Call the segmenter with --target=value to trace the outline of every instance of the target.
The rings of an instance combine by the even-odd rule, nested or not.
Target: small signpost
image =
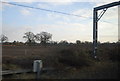
[[[42,69],[43,65],[42,67],[42,60],[35,60],[33,64],[33,72],[36,72],[36,79],[39,79],[40,77],[40,73]]]

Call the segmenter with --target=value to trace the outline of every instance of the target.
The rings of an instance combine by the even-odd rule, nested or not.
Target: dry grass
[[[112,79],[117,78],[118,66],[119,60],[115,60],[117,54],[116,50],[116,45],[101,45],[99,46],[98,55],[100,59],[100,61],[95,61],[95,60],[91,58],[92,50],[92,45],[90,44],[82,44],[78,45],[63,45],[45,46],[47,47],[41,46],[17,46],[11,47],[7,46],[3,47],[3,69],[8,69],[27,68],[32,68],[32,64],[34,60],[39,59],[43,60],[43,66],[46,67],[53,67],[57,69],[56,71],[52,72],[48,72],[44,74],[41,75],[41,78],[46,79],[72,79],[76,78],[81,79]],[[32,75],[26,74],[22,76],[19,76],[19,78],[26,78]],[[113,51],[114,54],[112,54]],[[110,52],[111,50],[112,52]],[[113,57],[115,58],[112,58]],[[34,73],[33,75],[34,76]]]

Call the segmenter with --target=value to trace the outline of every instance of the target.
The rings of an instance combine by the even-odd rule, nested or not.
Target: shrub
[[[118,54],[118,48],[113,48],[115,49],[110,50],[109,55],[109,59],[113,61],[120,61],[120,54]]]
[[[61,62],[68,65],[76,67],[86,66],[90,66],[92,63],[90,56],[83,51],[81,49],[81,51],[70,49],[63,49],[65,50],[61,50],[61,52],[59,53],[61,53],[59,58],[59,62]]]

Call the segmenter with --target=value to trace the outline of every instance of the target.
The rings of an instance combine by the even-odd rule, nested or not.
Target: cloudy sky
[[[30,31],[34,33],[34,34],[44,31],[51,33],[53,36],[52,35],[52,40],[57,41],[66,40],[69,42],[75,42],[76,40],[87,41],[92,41],[93,35],[93,22],[92,18],[93,10],[94,7],[99,6],[104,4],[114,2],[111,0],[103,0],[102,2],[98,1],[94,1],[92,0],[85,2],[81,1],[67,0],[60,2],[56,0],[56,3],[54,0],[50,1],[48,0],[42,1],[42,0],[38,2],[37,0],[24,0],[24,2],[20,1],[22,0],[17,0],[14,2],[15,0],[4,0],[12,3],[24,5],[29,6],[46,9],[56,11],[72,14],[78,15],[81,17],[78,17],[70,15],[66,15],[58,13],[51,12],[40,10],[39,10],[28,8],[12,5],[0,3],[2,7],[0,7],[0,16],[1,14],[0,24],[2,27],[2,33],[6,35],[9,39],[9,41],[15,41],[13,40],[20,41],[25,41],[23,38],[24,33]],[[113,42],[118,40],[118,8],[117,6],[115,7],[109,8],[100,20],[98,24],[99,29],[98,34],[98,40],[102,42],[104,42],[108,41]],[[99,13],[101,12],[100,10]],[[117,1],[119,0],[115,0]]]

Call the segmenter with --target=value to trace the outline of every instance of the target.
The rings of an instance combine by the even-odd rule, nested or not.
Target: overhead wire
[[[1,2],[6,4],[15,5],[15,6],[21,6],[21,7],[31,8],[31,9],[38,9],[39,10],[47,11],[47,12],[54,12],[54,13],[64,14],[64,15],[71,15],[71,16],[82,17],[82,18],[93,19],[92,17],[86,17],[86,16],[76,15],[76,14],[70,14],[70,13],[61,12],[61,11],[55,11],[56,10],[44,9],[44,8],[32,7],[32,6],[26,6],[26,5],[16,4],[17,3],[3,2],[3,1],[0,1]],[[111,22],[108,22],[108,21],[102,21],[102,22],[110,23],[111,24]],[[112,23],[113,24],[113,23]],[[115,24],[115,23],[114,23]],[[117,25],[117,24],[116,24]]]
[[[68,15],[76,16],[77,17],[81,17],[86,18],[88,17],[78,15],[67,13],[58,11],[47,9],[35,7],[29,6],[18,4],[7,2],[1,2],[4,3],[12,5],[24,7],[28,8],[37,9],[50,12],[58,13]]]

